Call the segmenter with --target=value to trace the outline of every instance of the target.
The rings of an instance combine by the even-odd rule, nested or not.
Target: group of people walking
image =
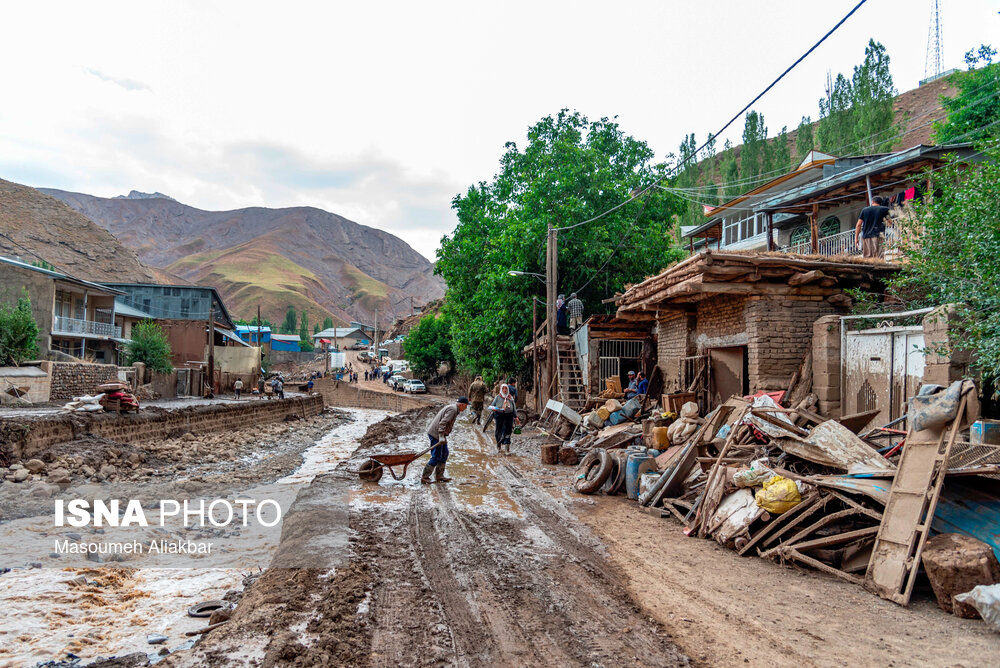
[[[432,473],[436,482],[448,482],[452,480],[446,476],[445,469],[449,454],[447,438],[453,429],[457,417],[471,405],[473,415],[472,424],[479,425],[483,424],[484,406],[495,424],[494,431],[498,454],[511,454],[511,439],[517,417],[516,409],[517,386],[514,377],[500,384],[498,391],[489,405],[485,406],[488,389],[481,376],[477,376],[469,388],[468,396],[460,396],[455,403],[447,405],[438,412],[429,424],[427,432],[432,448],[430,461],[424,468],[421,478],[421,483],[428,484],[432,482]]]

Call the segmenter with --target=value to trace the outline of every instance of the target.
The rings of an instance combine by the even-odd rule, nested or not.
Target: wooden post
[[[547,236],[547,263],[546,267],[547,311],[548,356],[549,382],[546,398],[550,399],[558,396],[558,360],[556,316],[557,283],[558,279],[557,256],[557,233],[549,222]]]
[[[209,346],[208,361],[208,371],[210,394],[214,395],[214,372],[215,368],[214,361],[214,302],[210,308],[208,324],[208,342]]]
[[[775,245],[773,235],[773,214],[770,212],[765,213],[766,219],[767,245],[768,251],[775,251]]]
[[[261,330],[261,311],[259,303],[257,309],[257,341],[260,352],[259,368],[259,372],[258,376],[263,373],[262,365],[263,359],[263,348]]]
[[[819,228],[818,223],[819,207],[819,203],[814,203],[812,209],[810,224],[811,240],[811,254],[819,254]]]
[[[535,397],[535,403],[536,413],[540,414],[541,410],[540,404],[541,396],[541,389],[539,385],[538,350],[537,330],[538,326],[537,319],[537,305],[538,301],[536,297],[532,297],[533,305],[532,343],[533,363],[533,382]]]

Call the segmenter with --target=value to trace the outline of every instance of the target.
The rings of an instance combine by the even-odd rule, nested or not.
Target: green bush
[[[171,349],[165,333],[154,321],[146,319],[136,324],[132,327],[131,341],[126,347],[127,364],[131,365],[136,362],[144,363],[147,367],[156,372],[168,373],[174,370],[171,361]]]
[[[34,359],[38,354],[37,340],[38,336],[38,328],[32,316],[30,298],[26,290],[22,290],[22,294],[18,299],[16,305],[0,304],[0,366],[18,366],[26,360]]]

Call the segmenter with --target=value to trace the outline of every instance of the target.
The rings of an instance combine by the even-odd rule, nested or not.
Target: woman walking
[[[498,454],[502,454],[505,446],[506,454],[510,454],[510,445],[516,411],[514,397],[511,393],[507,384],[501,384],[500,392],[495,398],[489,408],[493,413],[495,421],[495,436]]]

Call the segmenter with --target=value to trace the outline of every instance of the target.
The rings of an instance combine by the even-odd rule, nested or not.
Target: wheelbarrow
[[[372,454],[369,459],[360,466],[358,473],[361,480],[371,482],[378,482],[387,468],[394,480],[400,481],[405,479],[408,465],[417,459],[431,451],[435,447],[447,441],[443,440],[438,442],[435,446],[431,446],[418,453],[409,452]],[[401,475],[397,475],[392,467],[402,465]]]

